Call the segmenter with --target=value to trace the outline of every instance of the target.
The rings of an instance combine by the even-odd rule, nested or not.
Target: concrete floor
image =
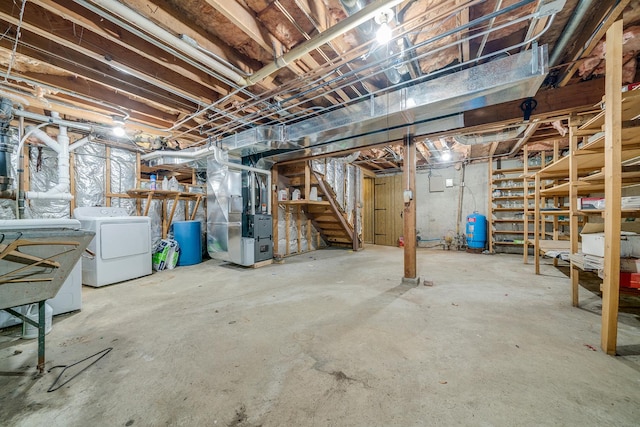
[[[286,259],[285,264],[253,269],[231,268],[214,261],[164,272],[122,284],[97,289],[85,288],[83,311],[54,319],[54,329],[47,337],[47,366],[70,364],[111,346],[113,350],[57,391],[46,393],[61,368],[35,379],[36,342],[17,339],[18,328],[6,330],[0,338],[0,424],[10,426],[120,426],[198,425],[216,426],[442,426],[595,425],[638,426],[640,422],[640,322],[637,314],[621,314],[619,344],[628,356],[610,357],[599,351],[599,298],[582,289],[582,309],[570,307],[569,280],[556,267],[543,266],[543,276],[534,276],[532,265],[523,265],[519,256],[501,255],[491,256],[433,250],[418,250],[419,274],[435,285],[414,287],[399,285],[402,272],[402,252],[399,248],[369,246],[365,251],[324,250]]]

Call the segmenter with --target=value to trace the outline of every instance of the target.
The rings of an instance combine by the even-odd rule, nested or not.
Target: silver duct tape
[[[57,153],[50,149],[45,147],[29,147],[30,176],[30,191],[45,192],[56,185],[58,182],[58,164]],[[31,214],[36,218],[70,218],[70,202],[62,200],[41,200],[35,199],[30,201]]]
[[[74,166],[75,180],[75,198],[76,206],[105,206],[106,202],[105,191],[106,163],[105,159],[106,153],[105,146],[98,144],[86,144],[75,151],[75,162]]]

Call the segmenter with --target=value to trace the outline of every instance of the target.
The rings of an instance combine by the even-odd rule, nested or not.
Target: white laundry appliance
[[[67,313],[73,311],[80,310],[82,306],[82,275],[81,258],[76,264],[54,298],[47,300],[47,303],[53,308],[53,315]],[[61,228],[80,229],[81,225],[80,221],[73,219],[14,219],[10,220],[0,220],[0,238],[3,230],[19,231],[29,229],[45,229]],[[4,311],[0,310],[0,328],[7,327],[22,323],[21,320]],[[19,312],[25,314],[28,307],[28,305],[13,308]]]
[[[130,216],[125,208],[115,207],[79,207],[74,210],[74,217],[80,221],[82,228],[95,232],[95,237],[87,249],[94,255],[83,259],[82,268],[82,278],[83,284],[94,287],[98,287],[124,281],[151,274],[152,270],[152,254],[150,217],[144,216]]]

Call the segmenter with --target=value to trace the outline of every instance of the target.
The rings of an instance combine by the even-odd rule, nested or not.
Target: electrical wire
[[[56,378],[52,384],[46,392],[51,392],[55,391],[59,389],[70,382],[109,353],[114,348],[109,347],[70,365],[58,365],[54,366],[48,370],[49,374],[53,369],[60,368],[64,368]],[[65,381],[55,386],[65,372],[68,369],[94,357],[100,355],[98,358],[89,364]]]
[[[15,43],[14,43],[11,56],[5,76],[4,81],[6,82],[9,76],[15,60],[18,45],[18,41],[20,37],[22,22],[23,24],[23,19],[24,11],[26,6],[27,0],[23,0],[21,8],[19,18],[19,22],[16,31]]]

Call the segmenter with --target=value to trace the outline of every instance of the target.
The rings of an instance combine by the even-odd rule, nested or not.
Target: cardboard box
[[[590,233],[586,234],[582,233],[582,251],[584,254],[602,257],[604,257],[605,247],[605,233]],[[620,257],[624,258],[635,257],[640,257],[640,235],[634,234],[621,234],[620,239]]]

